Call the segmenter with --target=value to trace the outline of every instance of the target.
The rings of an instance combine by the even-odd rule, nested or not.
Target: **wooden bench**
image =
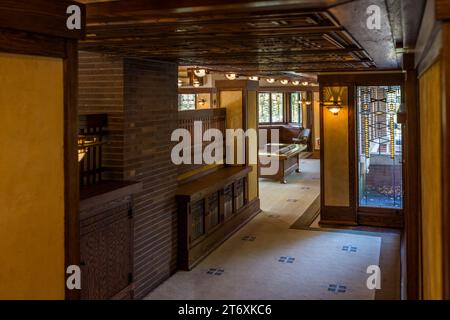
[[[218,168],[215,172],[210,173],[195,180],[181,185],[177,191],[176,197],[178,204],[178,264],[180,269],[189,270],[204,258],[250,219],[259,212],[259,201],[248,202],[248,195],[247,176],[253,168],[247,166],[231,167]]]

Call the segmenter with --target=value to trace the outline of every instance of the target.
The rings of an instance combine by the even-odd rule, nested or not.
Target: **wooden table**
[[[300,172],[299,169],[299,163],[300,159],[305,157],[302,156],[307,148],[307,145],[299,144],[276,144],[267,144],[265,150],[259,150],[259,177],[277,180],[284,184],[287,183],[286,178],[289,175],[294,171]],[[268,168],[275,159],[279,164],[277,172],[273,174],[262,174],[262,168]]]

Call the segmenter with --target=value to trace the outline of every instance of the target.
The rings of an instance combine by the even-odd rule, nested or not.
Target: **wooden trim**
[[[325,150],[324,127],[324,110],[323,106],[319,103],[319,112],[320,120],[319,118],[320,126],[320,139],[321,137],[320,146],[320,177],[320,204],[321,212],[325,207],[325,185],[324,176],[325,178],[324,171],[324,164],[326,160],[325,157]],[[320,84],[319,97],[319,101],[324,101],[323,88]],[[321,222],[322,220],[322,213],[321,215]]]
[[[218,90],[229,91],[240,89],[241,90],[257,91],[259,90],[259,86],[257,81],[245,80],[216,80],[215,82],[215,86]]]
[[[336,86],[355,86],[359,84],[367,86],[388,85],[398,85],[404,83],[404,76],[402,71],[398,71],[394,72],[386,72],[382,73],[378,72],[356,73],[344,74],[322,74],[318,76],[318,80],[321,86],[321,87]]]
[[[315,86],[314,87],[310,86],[288,86],[280,87],[282,86],[275,87],[263,86],[259,86],[258,91],[261,92],[281,92],[285,93],[306,92],[319,92],[319,87]]]
[[[82,39],[85,33],[86,15],[85,5],[74,1],[64,0],[53,1],[43,0],[29,0],[25,1],[7,0],[0,0],[0,28],[14,29],[28,32],[56,37],[72,39]],[[65,12],[70,5],[76,5],[80,8],[82,21],[80,30],[69,30],[66,25],[69,15]]]
[[[379,227],[392,228],[399,228],[399,229],[403,227],[403,216],[391,212],[387,213],[380,213],[373,211],[362,211],[358,210],[357,217],[357,224],[359,225]]]
[[[348,86],[348,141],[349,163],[349,206],[355,213],[355,217],[354,215],[355,223],[358,219],[357,209],[358,205],[358,166],[357,156],[358,158],[357,149],[357,117],[356,94],[356,86]]]
[[[420,281],[419,264],[420,244],[421,240],[420,219],[421,195],[420,188],[420,121],[418,93],[417,73],[414,67],[414,54],[405,54],[403,57],[403,67],[406,71],[405,78],[404,93],[406,109],[406,125],[404,129],[404,155],[405,159],[404,174],[405,195],[404,216],[404,230],[402,242],[404,242],[405,254],[406,276],[405,274],[406,296],[409,299],[419,299],[419,285]]]
[[[217,89],[215,88],[208,88],[184,87],[180,87],[182,88],[178,88],[178,94],[211,94],[211,95],[217,92]]]
[[[435,0],[436,4],[435,10],[436,12],[436,19],[439,20],[450,20],[450,1],[448,0]]]
[[[0,27],[0,51],[16,54],[24,54],[49,57],[62,58],[66,58],[66,50],[64,42],[58,39],[44,35],[35,34],[31,34],[21,31],[1,29]]]
[[[326,206],[321,207],[321,216],[320,223],[325,223],[325,221],[335,221],[335,224],[352,225],[357,225],[356,213],[354,209],[350,207],[336,206],[328,206],[324,205]]]
[[[76,41],[68,40],[66,42],[67,57],[64,61],[64,139],[65,143],[64,152],[65,182],[65,266],[74,265],[79,265],[80,259],[79,228],[79,191],[78,158],[78,147],[77,143],[78,131],[78,111],[77,107],[78,101],[78,47]],[[66,286],[65,291],[66,299],[73,300],[80,298],[80,290],[68,290]]]
[[[442,65],[442,116],[442,182],[443,189],[442,192],[442,222],[443,228],[442,232],[443,248],[443,295],[444,299],[450,299],[450,110],[450,79],[450,50],[448,47],[450,44],[450,23],[445,23],[443,29],[443,35],[444,43],[442,51],[442,57],[441,61]],[[447,3],[447,13],[449,6],[449,1],[445,1]]]

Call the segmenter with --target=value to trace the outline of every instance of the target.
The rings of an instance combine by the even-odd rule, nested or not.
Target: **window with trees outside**
[[[258,98],[259,106],[259,123],[279,123],[284,122],[284,98],[283,93],[275,93],[277,92],[271,93],[264,92],[259,94],[259,100]]]
[[[299,92],[292,92],[290,95],[290,105],[291,117],[290,122],[295,124],[302,125],[302,94]]]

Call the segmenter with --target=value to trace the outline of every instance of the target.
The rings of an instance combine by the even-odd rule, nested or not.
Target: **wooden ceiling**
[[[373,69],[379,67],[370,54],[335,18],[341,6],[359,1],[321,0],[299,0],[269,1],[235,0],[220,1],[214,0],[151,0],[101,1],[81,0],[87,4],[87,39],[80,44],[80,49],[112,53],[126,56],[175,61],[181,65],[200,66],[219,71],[225,71],[248,75],[292,75],[305,72],[344,71]],[[392,51],[392,42],[387,49]]]

